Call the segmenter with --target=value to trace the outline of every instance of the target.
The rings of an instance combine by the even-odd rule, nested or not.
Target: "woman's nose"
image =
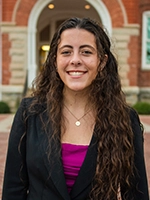
[[[79,53],[74,53],[71,58],[70,63],[73,65],[77,65],[77,66],[81,64],[81,59]]]

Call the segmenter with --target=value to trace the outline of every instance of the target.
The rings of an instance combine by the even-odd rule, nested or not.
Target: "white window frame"
[[[146,44],[148,40],[149,42],[150,42],[147,37],[147,20],[150,16],[150,10],[148,11],[143,12],[142,25],[142,69],[145,70],[150,70],[150,64],[147,64],[146,61]]]

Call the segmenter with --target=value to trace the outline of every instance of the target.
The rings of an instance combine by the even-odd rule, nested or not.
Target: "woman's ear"
[[[105,54],[103,59],[100,64],[100,71],[102,71],[106,65],[108,59],[108,55],[106,54]]]

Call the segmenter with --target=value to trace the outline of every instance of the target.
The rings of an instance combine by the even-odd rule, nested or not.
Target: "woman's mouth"
[[[85,71],[68,71],[67,73],[71,76],[77,77],[75,76],[80,76],[86,73]]]

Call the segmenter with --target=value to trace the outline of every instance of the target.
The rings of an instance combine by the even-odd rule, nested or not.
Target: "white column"
[[[37,65],[36,58],[36,51],[37,53],[36,48],[36,30],[32,29],[34,30],[30,30],[30,32],[28,32],[28,49],[27,47],[28,51],[28,66],[27,70],[28,78],[28,87],[31,88],[32,82],[36,76]]]
[[[36,76],[37,66],[36,54],[37,52],[36,39],[36,35],[37,29],[36,31],[37,22],[41,12],[47,4],[51,2],[53,0],[38,0],[35,4],[32,10],[31,11],[28,22],[28,48],[27,46],[28,52],[27,51],[28,59],[28,65],[27,69],[28,79],[28,86],[30,89],[33,80]]]

